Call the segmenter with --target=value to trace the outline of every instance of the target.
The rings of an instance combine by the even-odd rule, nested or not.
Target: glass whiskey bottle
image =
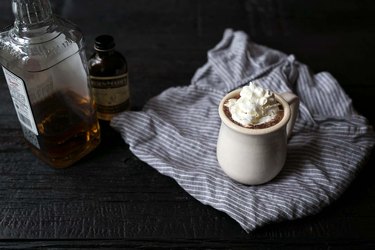
[[[130,109],[130,99],[128,75],[128,66],[125,57],[119,52],[115,50],[115,45],[114,38],[109,35],[101,35],[96,37],[94,47],[95,53],[89,58],[89,70],[93,93],[97,108],[98,118],[105,123],[109,122],[113,116],[123,111]]]
[[[0,60],[16,112],[25,138],[33,153],[50,165],[57,168],[68,167],[96,148],[100,141],[100,131],[93,99],[91,95],[90,84],[82,34],[76,26],[69,22],[53,15],[49,0],[12,0],[12,8],[15,18],[14,25],[0,34]]]

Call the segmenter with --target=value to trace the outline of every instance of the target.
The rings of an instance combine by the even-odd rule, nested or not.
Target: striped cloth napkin
[[[140,159],[163,174],[171,177],[192,196],[201,202],[226,213],[235,220],[248,232],[260,226],[278,221],[295,219],[316,213],[339,197],[355,177],[368,156],[375,141],[373,130],[364,117],[357,114],[352,105],[351,99],[346,95],[332,75],[327,72],[312,74],[307,66],[297,61],[294,56],[253,43],[245,33],[228,29],[217,46],[208,52],[208,62],[197,70],[189,86],[170,88],[148,101],[141,112],[124,112],[113,119],[111,125],[119,131],[132,152]],[[289,91],[296,93],[300,98],[300,111],[292,135],[288,143],[288,152],[286,164],[280,174],[270,182],[256,186],[246,186],[233,181],[225,175],[218,164],[216,157],[216,143],[221,121],[218,114],[218,104],[226,93],[245,84],[255,80],[259,85],[279,93]]]

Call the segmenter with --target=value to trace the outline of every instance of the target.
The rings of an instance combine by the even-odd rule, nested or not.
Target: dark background
[[[375,216],[374,151],[356,179],[342,197],[319,213],[299,220],[282,222],[268,225],[248,234],[234,221],[225,214],[198,202],[177,185],[174,180],[163,176],[133,155],[117,133],[109,130],[105,131],[102,145],[92,154],[71,168],[60,170],[51,169],[34,157],[24,143],[23,138],[2,72],[0,76],[0,248],[64,248],[157,247],[172,248],[183,247],[268,249],[272,248],[325,249],[370,249],[375,247]],[[375,11],[375,1],[277,0],[157,0],[130,0],[124,1],[102,0],[53,0],[52,4],[55,13],[77,24],[85,35],[87,46],[87,56],[91,55],[94,38],[101,34],[111,34],[116,38],[117,49],[128,59],[133,109],[141,109],[148,99],[160,93],[171,86],[188,85],[195,71],[206,62],[206,53],[220,41],[226,28],[245,31],[256,42],[296,56],[297,60],[308,65],[313,72],[328,71],[335,77],[353,101],[353,106],[375,126],[375,77],[374,73],[375,33],[373,18]],[[0,0],[0,29],[13,23],[11,1]]]

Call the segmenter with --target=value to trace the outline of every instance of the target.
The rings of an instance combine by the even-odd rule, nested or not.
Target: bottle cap
[[[115,46],[114,38],[112,36],[108,35],[101,35],[97,37],[96,36],[94,47],[95,50],[100,51],[106,51],[114,48]]]

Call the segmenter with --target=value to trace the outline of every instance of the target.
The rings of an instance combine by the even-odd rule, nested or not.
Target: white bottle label
[[[14,74],[3,67],[4,74],[8,85],[13,102],[18,118],[21,124],[26,128],[36,135],[38,135],[38,131],[36,125],[33,115],[29,99],[27,93],[25,85],[23,80]]]

